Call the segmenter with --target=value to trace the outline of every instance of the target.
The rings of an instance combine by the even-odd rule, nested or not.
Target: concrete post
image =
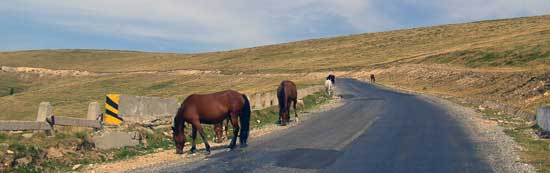
[[[263,104],[264,102],[263,106],[265,107],[269,107],[272,106],[271,103],[271,98],[272,96],[270,92],[266,92],[268,93],[264,93],[263,98]]]
[[[100,114],[100,107],[98,102],[91,102],[89,105],[87,115],[87,119],[90,120],[96,120]]]
[[[46,122],[46,118],[49,117],[53,116],[53,108],[49,102],[41,102],[39,106],[39,107],[36,120],[38,122]],[[49,136],[54,136],[53,126],[50,128],[53,130],[46,130],[46,134]]]
[[[255,106],[254,109],[258,110],[263,108],[262,104],[261,99],[262,94],[260,93],[256,93],[254,97]]]
[[[41,102],[39,106],[38,112],[37,116],[36,121],[41,122],[45,122],[47,117],[49,117],[53,115],[53,108],[50,104],[49,102]]]
[[[277,92],[273,92],[272,94],[271,101],[271,105],[273,106],[277,106],[278,104]]]
[[[251,96],[250,98],[249,94],[245,94],[248,100],[249,100],[250,108],[253,109],[254,107],[254,103],[252,99],[251,101]]]
[[[550,132],[550,107],[542,107],[544,108],[540,108],[537,113],[536,119],[538,126],[544,130],[544,131],[549,132]]]

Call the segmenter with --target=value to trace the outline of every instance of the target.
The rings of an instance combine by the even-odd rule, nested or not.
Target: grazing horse
[[[324,84],[325,85],[325,89],[327,93],[328,97],[329,96],[332,94],[333,88],[333,84],[331,80],[326,80]]]
[[[376,80],[374,74],[371,74],[370,77],[371,82],[374,83],[375,83]]]
[[[205,145],[207,153],[208,155],[210,152],[210,146],[207,140],[206,135],[200,123],[209,124],[219,124],[229,117],[233,127],[233,137],[229,145],[230,150],[234,148],[236,144],[236,138],[239,136],[241,147],[246,147],[249,133],[249,127],[251,111],[250,103],[246,95],[237,92],[232,90],[226,90],[224,91],[203,95],[195,94],[188,96],[181,105],[174,119],[173,134],[173,139],[176,145],[176,154],[182,154],[186,140],[184,131],[186,122],[192,125],[192,146],[189,152],[194,153],[196,149],[196,143],[195,143],[197,132],[198,131]],[[240,121],[240,128],[239,125],[239,119]]]
[[[282,81],[277,90],[277,94],[279,109],[279,121],[281,122],[281,126],[286,126],[286,123],[290,121],[290,107],[292,101],[293,103],[294,110],[295,116],[295,120],[298,121],[298,117],[296,108],[297,100],[297,90],[296,86],[294,82],[287,80],[283,80],[285,81]]]

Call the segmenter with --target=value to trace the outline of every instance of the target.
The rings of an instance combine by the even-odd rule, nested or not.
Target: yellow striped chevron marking
[[[120,95],[118,94],[107,94],[106,97],[105,107],[104,122],[105,124],[116,125],[120,125],[124,120],[120,117],[118,108],[119,104],[119,99]]]

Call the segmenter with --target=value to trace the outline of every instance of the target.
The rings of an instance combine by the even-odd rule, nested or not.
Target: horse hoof
[[[240,144],[241,149],[242,148],[245,148],[249,145],[245,144]]]
[[[183,150],[176,150],[176,154],[183,154]]]

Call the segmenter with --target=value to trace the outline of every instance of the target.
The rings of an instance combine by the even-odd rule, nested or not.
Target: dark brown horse
[[[290,107],[292,101],[293,103],[294,110],[295,114],[295,120],[298,121],[298,117],[296,108],[297,100],[297,88],[293,81],[285,80],[281,82],[281,83],[277,90],[277,96],[279,104],[279,122],[280,120],[282,126],[286,126],[286,123],[290,121]]]
[[[200,123],[209,124],[217,124],[222,123],[229,115],[233,128],[233,137],[229,146],[230,150],[234,148],[236,144],[236,138],[239,136],[241,147],[246,147],[249,133],[249,127],[251,111],[250,104],[247,96],[232,90],[227,90],[205,95],[194,94],[187,97],[181,105],[174,119],[173,134],[173,139],[176,145],[176,154],[182,154],[186,140],[184,131],[186,122],[192,125],[192,146],[189,152],[194,153],[196,149],[195,138],[196,140],[197,131],[199,132],[204,143],[208,154],[210,153],[210,146],[207,140],[206,136]],[[239,119],[240,121],[240,128],[239,125]]]

